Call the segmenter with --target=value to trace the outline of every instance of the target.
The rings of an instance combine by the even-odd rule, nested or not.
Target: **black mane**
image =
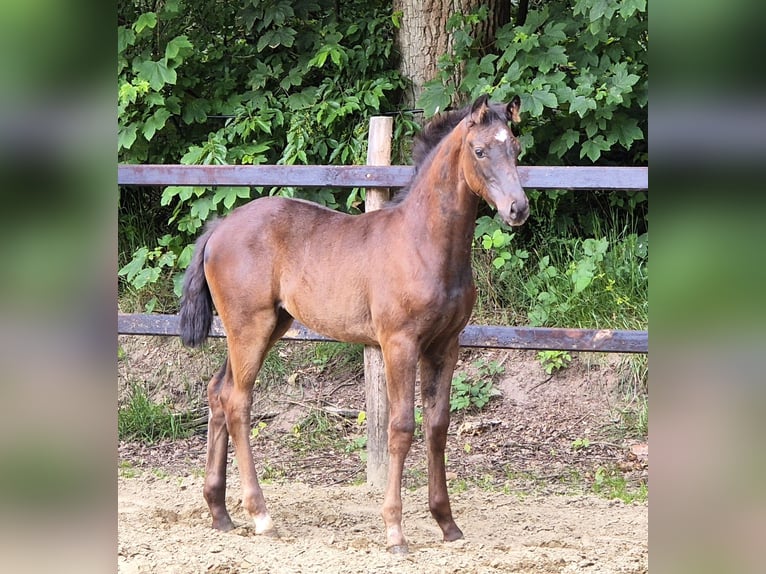
[[[389,205],[399,204],[408,194],[421,168],[429,163],[433,152],[441,141],[471,112],[472,106],[470,104],[459,109],[446,111],[434,116],[415,136],[412,149],[412,155],[415,171],[413,178],[409,185],[400,189],[390,201]],[[498,120],[506,121],[505,105],[489,103],[489,112],[485,115],[483,123]]]

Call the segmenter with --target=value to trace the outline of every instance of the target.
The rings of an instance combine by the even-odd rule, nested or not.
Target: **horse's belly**
[[[326,303],[318,307],[295,300],[288,300],[283,303],[284,308],[297,320],[310,329],[325,336],[344,342],[375,345],[377,342],[367,306],[349,301],[333,301],[333,297],[327,297],[320,300]]]

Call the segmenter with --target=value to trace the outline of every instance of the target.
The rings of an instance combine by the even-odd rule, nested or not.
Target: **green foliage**
[[[255,440],[260,436],[262,431],[268,426],[266,422],[260,420],[257,425],[254,426],[251,430],[251,438]]]
[[[590,445],[590,440],[586,438],[577,438],[572,443],[572,449],[576,451],[583,449],[587,449]]]
[[[626,479],[623,473],[617,468],[613,466],[601,466],[596,469],[591,487],[593,492],[608,499],[620,499],[626,503],[630,503],[635,501],[644,502],[648,500],[648,488],[647,484],[643,482],[636,486],[631,485]]]
[[[148,397],[142,385],[132,384],[131,393],[127,404],[118,410],[118,437],[122,440],[136,440],[148,443],[154,443],[163,439],[169,439],[173,440],[187,436],[190,432],[183,426],[181,418],[171,412],[167,404],[157,404]]]
[[[471,100],[486,92],[499,101],[509,101],[514,94],[520,95],[525,116],[520,135],[525,161],[532,164],[574,164],[584,161],[635,165],[646,163],[646,107],[648,99],[648,36],[645,0],[618,1],[614,0],[552,0],[532,6],[523,25],[517,26],[513,21],[497,31],[494,45],[488,48],[478,44],[472,35],[474,26],[488,17],[486,6],[468,15],[456,14],[447,22],[454,38],[451,52],[440,57],[438,77],[428,83],[419,103],[429,116],[449,105]]]
[[[547,374],[551,374],[555,371],[561,370],[565,368],[570,364],[572,359],[570,354],[567,351],[551,350],[549,351],[541,351],[537,353],[537,357]]]
[[[484,216],[478,220],[475,237],[475,256],[481,307],[478,312],[492,317],[506,309],[515,313],[507,319],[510,323],[538,326],[566,326],[586,328],[646,328],[648,312],[648,233],[646,229],[646,196],[613,192],[609,201],[595,191],[595,209],[588,214],[579,215],[572,207],[565,192],[553,192],[544,199],[537,195],[537,206],[532,209],[539,215],[520,231],[512,231],[496,219]]]
[[[134,478],[139,474],[137,469],[134,467],[130,461],[120,461],[118,467],[120,476],[124,478]]]
[[[486,362],[483,358],[474,363],[477,372],[474,377],[461,371],[454,374],[452,382],[450,401],[450,412],[473,409],[478,410],[484,407],[492,397],[498,393],[494,387],[494,383],[504,371],[504,367],[495,361]]]
[[[344,1],[342,11],[328,0],[246,0],[243,4],[168,0],[149,12],[134,2],[118,3],[118,160],[124,163],[179,163],[187,165],[252,164],[363,164],[366,159],[367,118],[394,109],[405,82],[397,70],[393,52],[394,25],[387,2]],[[176,296],[180,289],[179,274],[188,265],[192,241],[208,218],[226,213],[246,201],[265,193],[307,198],[333,208],[355,211],[361,200],[361,190],[302,188],[169,187],[160,194],[161,212],[154,215],[154,226],[165,231],[163,244],[149,237],[128,251],[134,242],[122,229],[146,191],[140,188],[123,188],[120,200],[121,278],[135,289],[144,289],[169,275],[175,277]],[[399,116],[396,137],[410,140],[415,126],[411,119]]]

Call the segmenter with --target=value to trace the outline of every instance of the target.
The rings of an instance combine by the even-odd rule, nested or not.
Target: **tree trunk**
[[[397,35],[397,44],[401,57],[400,71],[411,81],[411,89],[406,96],[405,105],[414,106],[422,93],[424,84],[436,77],[438,60],[441,55],[449,52],[451,40],[446,28],[449,17],[458,12],[465,14],[475,11],[482,5],[489,7],[489,17],[472,31],[480,49],[485,49],[493,43],[496,29],[510,20],[510,2],[506,0],[450,0],[446,2],[438,2],[434,0],[393,0],[393,8],[395,12],[401,12],[401,26]],[[459,85],[460,77],[455,79]]]

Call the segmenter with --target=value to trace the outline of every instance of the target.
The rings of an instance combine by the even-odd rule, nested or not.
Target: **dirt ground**
[[[287,375],[287,382],[273,391],[257,393],[253,408],[255,433],[252,444],[270,512],[281,538],[256,537],[241,506],[238,471],[230,449],[227,504],[238,529],[225,534],[212,530],[202,492],[205,445],[204,428],[189,438],[150,445],[127,441],[119,443],[118,514],[118,572],[186,572],[331,573],[337,572],[444,573],[546,572],[637,573],[648,572],[648,502],[626,502],[595,488],[604,477],[615,478],[630,493],[648,485],[648,443],[623,427],[635,399],[624,392],[624,358],[608,355],[579,354],[569,367],[550,378],[532,352],[505,351],[490,353],[463,352],[457,369],[469,374],[479,360],[494,361],[506,369],[494,384],[500,393],[481,411],[454,414],[448,441],[447,466],[453,513],[466,539],[443,544],[438,527],[428,512],[423,440],[417,434],[404,471],[404,530],[411,547],[406,557],[387,554],[380,510],[383,495],[365,484],[364,450],[355,447],[365,432],[352,414],[365,408],[362,374],[329,364],[310,364]],[[147,337],[120,338],[119,379],[121,403],[127,399],[130,383],[141,383],[155,400],[166,400],[177,409],[199,406],[206,381],[219,364],[222,354],[186,351],[175,340]],[[318,429],[304,423],[310,418],[326,425]]]

